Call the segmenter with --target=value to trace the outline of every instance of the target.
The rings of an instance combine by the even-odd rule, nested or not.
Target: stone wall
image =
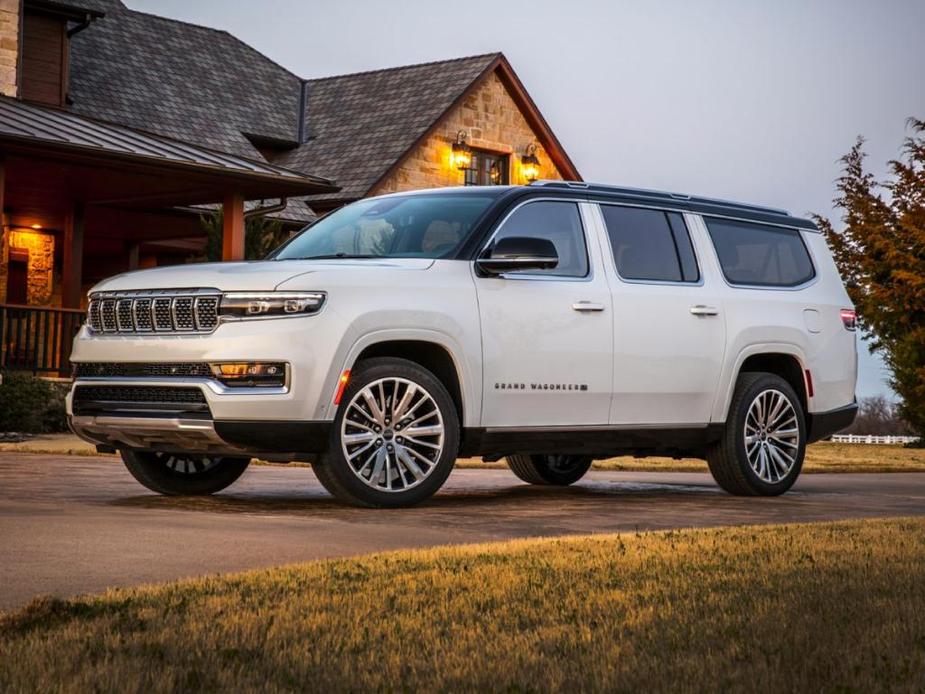
[[[20,6],[21,0],[0,0],[0,94],[17,97],[17,71],[19,44]]]
[[[496,74],[491,74],[486,81],[466,97],[463,102],[450,112],[433,134],[406,158],[398,170],[371,191],[371,195],[414,189],[463,185],[464,173],[451,165],[452,144],[461,129],[468,133],[468,143],[471,147],[509,155],[510,166],[509,181],[513,184],[527,183],[521,169],[521,158],[530,144],[536,144],[540,165],[539,179],[561,179],[562,175],[555,167],[508,91]]]
[[[54,251],[55,243],[54,235],[35,231],[14,229],[9,231],[9,241],[5,250],[8,259],[9,248],[28,250],[29,254],[27,269],[27,301],[28,305],[45,306],[51,305],[53,300]],[[6,282],[4,281],[2,290],[5,295]]]

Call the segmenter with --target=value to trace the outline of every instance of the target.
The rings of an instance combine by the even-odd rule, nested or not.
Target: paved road
[[[204,574],[262,567],[318,558],[361,554],[372,551],[524,537],[646,529],[925,514],[925,473],[834,475],[804,475],[789,495],[774,499],[742,499],[721,493],[706,473],[592,472],[575,487],[560,489],[529,487],[504,470],[456,470],[442,492],[426,504],[412,509],[385,511],[362,510],[341,506],[324,493],[308,468],[253,466],[224,494],[202,499],[171,499],[147,493],[114,458],[0,453],[0,609],[19,606],[38,594],[68,595]]]

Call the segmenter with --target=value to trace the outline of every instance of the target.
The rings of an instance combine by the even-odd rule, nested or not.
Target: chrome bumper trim
[[[225,441],[217,434],[211,420],[171,418],[107,416],[69,416],[69,422],[74,433],[88,442],[121,448],[125,447],[156,450],[175,450],[217,453],[243,453],[245,449]]]

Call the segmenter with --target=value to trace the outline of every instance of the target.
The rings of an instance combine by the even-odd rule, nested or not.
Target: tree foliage
[[[265,257],[288,238],[288,233],[282,226],[281,221],[263,216],[248,217],[245,221],[245,259],[250,260],[261,259]],[[223,211],[219,208],[215,211],[201,216],[200,221],[206,232],[207,238],[205,253],[207,260],[216,262],[222,260],[223,222]]]
[[[866,435],[906,435],[910,433],[909,428],[899,415],[898,406],[883,396],[863,397],[859,402],[859,409],[857,417],[851,426],[842,433]]]
[[[837,231],[829,220],[817,215],[816,220],[831,246],[835,260],[857,309],[862,332],[870,342],[871,350],[881,354],[891,372],[890,384],[901,399],[899,414],[919,434],[925,434],[925,121],[909,119],[910,136],[906,138],[901,157],[888,163],[889,180],[879,181],[864,167],[864,141],[861,137],[842,159],[843,173],[838,182],[834,204],[842,210],[843,231]]]

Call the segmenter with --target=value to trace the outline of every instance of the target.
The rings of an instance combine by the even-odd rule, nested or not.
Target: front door
[[[705,275],[683,215],[678,212],[636,207],[600,204],[601,217],[611,249],[609,256],[613,290],[614,322],[614,376],[611,424],[622,427],[645,426],[683,427],[704,425],[710,422],[712,407],[724,359],[725,325],[720,293],[716,278]]]
[[[484,427],[569,427],[607,424],[611,396],[613,331],[610,292],[601,264],[598,240],[586,232],[589,205],[560,200],[535,200],[519,205],[502,223],[491,241],[510,236],[544,237],[554,243],[560,261],[556,268],[543,271],[515,272],[498,277],[475,277],[481,319],[484,381],[482,423]]]

